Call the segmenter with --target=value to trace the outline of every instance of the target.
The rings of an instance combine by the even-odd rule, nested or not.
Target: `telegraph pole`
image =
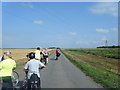
[[[106,48],[108,45],[108,41],[106,39],[105,44]]]

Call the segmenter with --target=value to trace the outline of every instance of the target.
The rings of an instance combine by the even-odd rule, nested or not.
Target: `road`
[[[103,88],[100,85],[96,84],[93,80],[88,77],[75,66],[62,54],[61,55],[58,60],[55,60],[55,53],[49,57],[49,62],[47,66],[48,67],[42,70],[41,71],[41,75],[42,87],[45,88]]]
[[[46,68],[45,68],[40,71],[41,75],[41,84],[42,88],[101,88],[103,87],[93,81],[92,79],[87,76],[75,66],[62,54],[61,55],[58,60],[55,60],[55,53],[53,54],[49,57],[49,62]],[[23,71],[24,70],[19,67],[19,69],[17,69],[19,74],[20,74],[20,79],[21,81],[24,80],[24,75],[25,75]]]

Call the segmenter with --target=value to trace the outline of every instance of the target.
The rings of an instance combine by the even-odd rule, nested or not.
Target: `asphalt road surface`
[[[55,53],[53,54],[49,57],[49,61],[47,67],[41,70],[40,69],[41,79],[41,84],[42,88],[103,88],[102,86],[96,83],[90,78],[87,76],[75,66],[61,53],[61,56],[57,59],[59,60],[55,60]],[[23,81],[25,78],[25,74],[23,70],[23,66],[19,66],[21,67],[17,67],[17,69],[16,69],[20,77],[20,81]]]
[[[82,72],[75,66],[62,54],[61,55],[58,59],[59,60],[55,60],[55,53],[49,57],[49,62],[47,66],[47,68],[45,68],[42,70],[41,70],[40,74],[41,72],[41,80],[42,88],[102,88],[102,86],[101,86],[96,83]]]

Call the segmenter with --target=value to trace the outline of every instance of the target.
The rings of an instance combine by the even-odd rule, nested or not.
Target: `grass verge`
[[[62,51],[65,56],[75,65],[84,72],[85,72],[86,75],[89,76],[94,79],[95,82],[99,83],[104,87],[106,88],[119,90],[120,89],[118,83],[119,85],[119,80],[120,76],[115,74],[111,72],[109,72],[105,70],[98,68],[95,67],[91,65],[87,64],[83,62],[78,61],[73,58],[69,55],[68,56],[65,52],[64,54],[64,51]]]

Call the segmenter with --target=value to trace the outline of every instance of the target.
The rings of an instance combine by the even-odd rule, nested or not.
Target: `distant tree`
[[[101,46],[96,48],[120,48],[120,46],[116,46],[114,45],[112,46]]]

